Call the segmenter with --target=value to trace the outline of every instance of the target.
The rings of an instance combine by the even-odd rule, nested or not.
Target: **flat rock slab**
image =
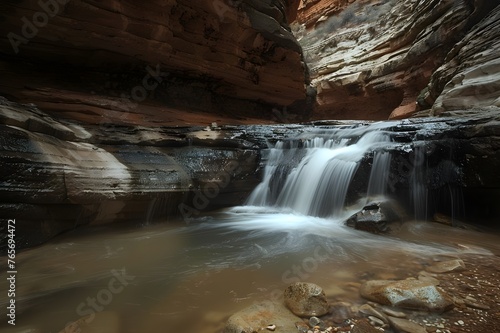
[[[434,264],[426,268],[426,271],[433,273],[440,273],[457,272],[465,270],[465,265],[462,259],[455,259],[457,260],[452,260],[440,262]]]
[[[418,324],[405,319],[389,317],[390,325],[394,328],[399,332],[412,333],[427,333],[427,330],[423,327]]]
[[[290,312],[285,306],[280,303],[272,302],[267,302],[257,303],[233,315],[229,318],[223,331],[223,333],[236,333],[253,332],[268,331],[266,327],[272,327],[274,328],[273,332],[283,332],[281,333],[297,332],[297,329],[294,323],[302,320]]]
[[[411,279],[406,280],[395,281],[383,280],[375,280],[366,282],[360,287],[360,292],[363,297],[381,304],[390,305],[397,307],[419,310],[425,310],[435,312],[443,312],[453,308],[454,304],[446,293],[437,288],[433,283]]]

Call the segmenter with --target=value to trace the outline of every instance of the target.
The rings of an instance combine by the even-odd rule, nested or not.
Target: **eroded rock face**
[[[138,4],[128,1],[106,1],[77,0],[73,1],[51,1],[56,6],[42,7],[35,1],[24,2],[22,6],[12,2],[3,2],[0,6],[0,63],[10,69],[2,72],[0,93],[20,102],[47,103],[43,110],[61,110],[55,103],[80,104],[79,94],[86,94],[84,99],[90,100],[92,96],[132,96],[136,93],[140,99],[147,95],[172,106],[216,112],[230,107],[244,114],[270,113],[273,107],[281,108],[304,102],[306,97],[305,79],[306,73],[302,60],[301,49],[287,25],[288,2],[279,0],[252,1],[248,0],[229,2],[219,0],[206,2],[181,0],[167,1],[149,0]],[[92,107],[117,109],[105,104]],[[33,21],[45,17],[47,21]],[[150,78],[142,81],[149,72]],[[88,113],[89,109],[76,112]],[[161,73],[163,78],[155,81]],[[131,91],[138,86],[139,90]]]
[[[317,88],[316,107],[314,117],[324,119],[380,119],[408,117],[416,111],[416,101],[422,89],[427,85],[432,74],[444,61],[447,54],[460,39],[463,33],[467,31],[493,8],[494,4],[483,1],[406,1],[402,0],[378,1],[307,1],[298,12],[298,24],[307,24],[307,30],[299,26],[295,28],[299,41],[303,47],[306,60],[310,69],[313,86]],[[488,49],[476,62],[484,65],[491,74],[494,65],[487,60],[493,58],[497,46],[486,45],[483,40],[495,41],[497,29],[490,29],[496,32],[490,32],[475,43]],[[451,68],[459,66],[456,60],[449,64]],[[313,18],[317,19],[314,27],[312,27]],[[441,75],[436,74],[436,80],[440,80]],[[473,36],[478,36],[479,29]]]
[[[345,8],[351,3],[355,0],[301,0],[297,10],[297,21],[309,28],[320,22],[324,21],[330,16],[334,15],[338,13]]]
[[[447,56],[445,64],[438,68],[434,74],[428,86],[422,93],[418,101],[422,108],[432,107],[433,114],[439,115],[446,111],[469,110],[483,107],[500,106],[500,6],[497,6],[493,11],[470,31],[460,42],[456,44]]]
[[[0,147],[2,158],[0,162],[0,214],[8,218],[16,218],[19,244],[20,248],[38,244],[62,232],[83,224],[120,222],[148,223],[178,217],[187,221],[198,216],[202,210],[244,201],[258,181],[255,174],[258,163],[258,143],[236,138],[244,133],[225,133],[201,127],[168,128],[122,127],[105,128],[98,125],[85,126],[72,122],[57,120],[33,106],[25,106],[3,100],[0,103]]]

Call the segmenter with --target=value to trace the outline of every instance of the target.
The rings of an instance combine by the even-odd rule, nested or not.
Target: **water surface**
[[[17,324],[14,329],[2,323],[1,332],[59,332],[69,323],[92,313],[93,332],[217,332],[224,321],[229,315],[257,301],[278,298],[289,283],[300,280],[318,283],[323,287],[331,300],[359,301],[357,290],[352,287],[354,283],[374,278],[403,278],[414,275],[430,261],[440,255],[458,255],[465,253],[500,254],[499,234],[468,231],[428,222],[406,222],[397,234],[389,236],[371,234],[345,227],[340,220],[307,216],[275,208],[246,206],[233,208],[202,217],[187,224],[181,221],[132,229],[118,227],[84,228],[58,238],[52,242],[18,254],[17,308]],[[6,293],[6,284],[2,283],[2,294]],[[121,276],[125,283],[121,282],[117,276]],[[4,297],[1,306],[5,308]]]

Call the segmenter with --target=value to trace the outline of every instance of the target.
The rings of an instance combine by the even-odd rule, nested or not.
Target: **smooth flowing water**
[[[211,213],[190,222],[177,221],[131,229],[116,226],[90,227],[79,229],[42,246],[22,252],[16,257],[18,272],[16,285],[17,325],[11,328],[4,319],[0,324],[1,332],[61,332],[73,332],[68,324],[85,317],[88,324],[84,332],[128,333],[137,332],[218,332],[229,315],[257,301],[278,299],[287,285],[295,281],[310,281],[321,285],[330,299],[359,302],[359,295],[353,284],[372,278],[404,278],[412,276],[437,255],[460,255],[464,253],[500,254],[498,234],[457,229],[435,223],[408,221],[394,235],[376,235],[345,227],[344,220],[352,211],[344,206],[346,188],[366,153],[390,144],[390,137],[376,124],[370,130],[351,128],[346,131],[323,134],[314,133],[290,142],[279,142],[270,150],[263,180],[250,197],[247,205]],[[370,179],[366,186],[369,197],[385,194],[385,175],[391,162],[390,155],[382,150],[374,152]],[[1,284],[0,294],[7,294],[5,279]],[[0,307],[5,310],[6,304],[2,296]],[[5,257],[0,262],[5,267]]]
[[[278,142],[271,150],[264,173],[264,179],[253,192],[247,202],[248,205],[288,208],[297,213],[306,215],[339,218],[352,214],[353,206],[350,211],[345,209],[345,202],[349,186],[359,165],[369,152],[374,153],[373,165],[368,183],[366,201],[358,203],[362,205],[372,197],[385,194],[385,190],[390,162],[390,154],[383,150],[391,145],[390,133],[383,131],[391,123],[380,123],[365,127],[356,127],[308,133],[298,137],[288,142]]]

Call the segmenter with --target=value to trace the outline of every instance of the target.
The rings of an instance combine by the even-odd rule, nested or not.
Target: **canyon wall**
[[[32,105],[22,105],[0,98],[0,208],[0,218],[5,219],[16,219],[16,241],[19,247],[32,246],[45,241],[58,234],[84,224],[98,224],[114,222],[145,224],[172,220],[188,222],[205,210],[241,204],[258,182],[259,148],[265,147],[265,138],[248,141],[251,135],[237,128],[225,131],[215,128],[195,126],[189,127],[166,127],[118,126],[110,128],[54,118]],[[1,237],[7,237],[6,224],[2,222],[0,230]],[[7,246],[6,240],[1,242],[2,246]]]
[[[306,72],[300,47],[286,23],[290,2],[282,0],[197,1],[177,0],[147,0],[140,3],[129,0],[115,1],[75,0],[26,0],[2,2],[0,8],[0,95],[21,103],[34,103],[46,111],[57,112],[62,116],[92,122],[103,116],[114,122],[134,124],[141,121],[139,111],[126,116],[130,104],[151,102],[155,109],[147,115],[149,119],[158,117],[158,122],[164,121],[161,114],[177,110],[202,111],[236,117],[248,115],[258,118],[273,118],[272,109],[302,112],[306,109]]]
[[[171,0],[121,1],[70,0],[26,0],[2,2],[0,6],[0,202],[1,218],[17,220],[20,247],[32,246],[79,225],[111,222],[150,223],[178,217],[188,219],[205,209],[241,204],[258,180],[258,150],[266,146],[265,139],[256,139],[251,143],[243,138],[252,135],[239,131],[215,132],[220,124],[257,123],[290,120],[294,113],[298,120],[307,116],[307,72],[300,47],[287,24],[287,16],[295,14],[293,1],[278,0],[204,1]]]
[[[422,109],[431,107],[434,115],[439,115],[445,112],[457,111],[461,112],[481,108],[491,108],[500,107],[500,5],[478,24],[458,43],[454,47],[447,56],[444,64],[435,71],[428,86],[422,92],[417,101]]]
[[[225,1],[149,0],[139,4],[132,1],[57,0],[45,1],[25,0],[0,3],[0,217],[18,219],[21,246],[31,246],[79,225],[115,222],[147,223],[179,217],[187,219],[203,210],[241,204],[260,179],[261,151],[271,141],[323,126],[319,123],[307,126],[235,126],[247,123],[293,122],[308,119],[380,119],[405,117],[430,108],[435,115],[457,114],[465,110],[498,106],[499,9],[487,1],[427,1],[255,0]],[[494,212],[498,196],[498,109],[492,109],[493,115],[461,121],[442,120],[462,157],[453,165],[462,168],[453,180],[445,179],[431,188],[437,191],[448,186],[467,188],[469,197]],[[427,121],[403,126],[402,142],[425,141],[425,129],[414,131],[413,126],[426,127]],[[442,174],[438,154],[433,159],[436,169],[424,182],[428,183]],[[410,175],[403,174],[400,183],[401,193],[405,193]],[[441,136],[439,146],[447,150],[448,139]],[[441,119],[428,120],[438,131]],[[293,21],[294,36],[286,22]],[[402,146],[406,154],[415,147]]]
[[[432,99],[436,100],[445,83],[452,79],[450,69],[472,66],[478,68],[478,63],[491,61],[497,51],[498,17],[492,17],[489,24],[482,28],[471,29],[495,7],[497,2],[455,0],[418,1],[389,0],[385,1],[362,0],[358,1],[334,0],[302,1],[298,10],[297,21],[293,24],[294,30],[302,46],[310,71],[313,86],[317,89],[316,108],[313,118],[328,119],[381,119],[409,117],[417,111],[433,106],[416,103],[417,98],[428,83],[438,67],[449,60],[448,69],[443,69],[434,75],[433,81],[440,81],[432,84]],[[462,59],[451,59],[463,45],[470,44],[467,40],[471,41],[489,52],[483,59],[475,59],[476,64],[462,63]],[[471,36],[462,39],[469,30]],[[469,58],[475,50],[469,50]]]

